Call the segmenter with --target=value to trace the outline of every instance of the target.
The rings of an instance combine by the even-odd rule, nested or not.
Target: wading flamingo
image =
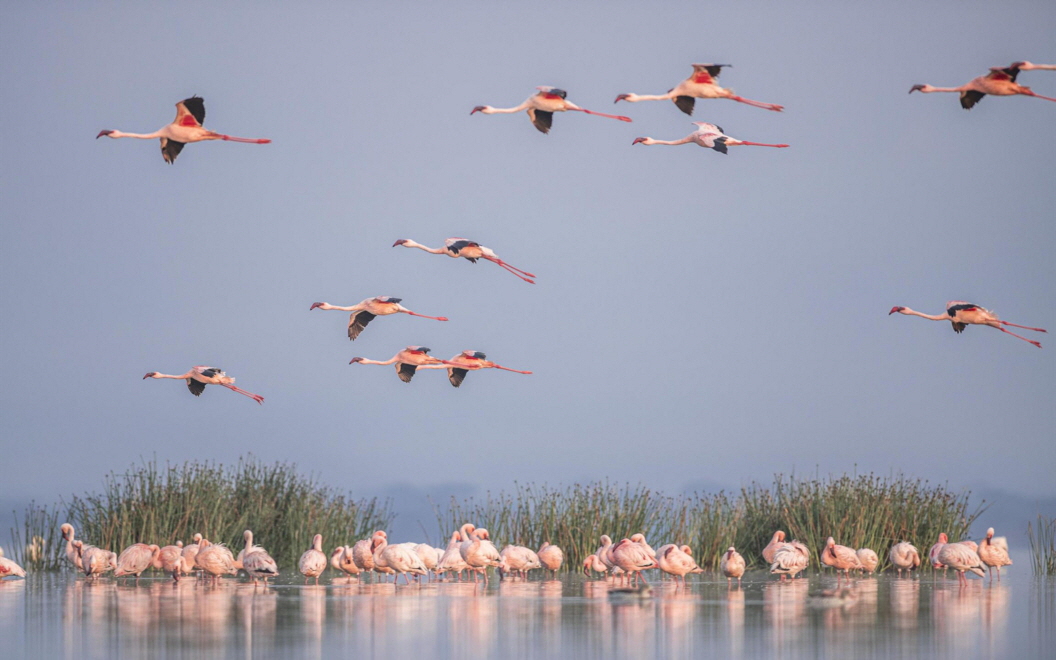
[[[75,531],[73,525],[66,523],[60,527],[62,537],[66,542],[65,554],[67,561],[73,565],[76,569],[81,569],[81,563],[80,554],[75,546]]]
[[[924,93],[941,92],[955,92],[960,94],[960,102],[963,109],[969,110],[986,95],[1002,96],[1019,95],[1024,95],[1052,101],[1056,99],[1036,94],[1028,87],[1019,85],[1015,81],[1019,71],[1026,67],[1017,65],[1029,64],[1022,62],[1009,67],[992,67],[987,75],[980,76],[959,87],[947,88],[934,87],[927,84],[918,84],[911,87],[909,93],[916,91]],[[1031,68],[1042,68],[1035,66]]]
[[[196,557],[196,565],[211,577],[214,584],[221,575],[237,575],[238,565],[230,549],[222,544],[218,543],[208,545],[200,549]]]
[[[437,317],[424,315],[411,311],[399,304],[403,299],[387,296],[381,296],[367,299],[353,306],[335,306],[325,302],[316,302],[311,305],[310,311],[315,309],[347,311],[351,312],[348,325],[348,335],[350,340],[355,340],[365,328],[375,317],[400,313],[441,321],[448,321],[447,317]]]
[[[775,554],[779,548],[785,545],[785,540],[786,536],[784,532],[778,529],[773,535],[771,540],[761,553],[763,558],[766,563],[773,563]]]
[[[661,571],[673,576],[677,587],[680,577],[682,585],[686,585],[685,576],[689,573],[703,573],[703,569],[699,567],[693,558],[690,546],[686,545],[678,546],[670,544],[657,553],[656,561]]]
[[[316,534],[313,538],[312,546],[305,552],[301,556],[298,563],[298,569],[301,574],[306,576],[305,584],[311,578],[315,578],[315,584],[318,585],[320,576],[327,566],[327,559],[322,549],[322,534]]]
[[[613,563],[629,575],[633,574],[633,580],[636,584],[640,576],[642,581],[648,584],[644,577],[640,575],[641,571],[658,567],[658,563],[643,544],[625,538],[613,546],[611,551]]]
[[[773,560],[770,564],[770,573],[780,575],[783,582],[787,576],[792,579],[800,572],[806,569],[809,564],[809,549],[801,542],[794,540],[788,543],[782,543],[773,553]]]
[[[945,565],[938,561],[938,556],[942,549],[948,543],[948,537],[946,533],[940,533],[938,539],[937,543],[933,544],[929,550],[928,555],[931,568],[935,570],[942,569],[944,577],[947,569]]]
[[[657,140],[650,137],[638,137],[632,142],[632,146],[640,143],[647,145],[678,145],[690,143],[695,143],[703,147],[712,149],[724,154],[728,151],[727,147],[741,145],[786,148],[791,145],[785,144],[775,144],[744,141],[736,139],[724,134],[722,128],[716,125],[704,122],[692,122],[698,126],[697,130],[682,139],[671,141]]]
[[[244,530],[245,547],[237,561],[245,571],[252,579],[256,585],[258,578],[263,580],[266,587],[268,578],[279,576],[276,561],[267,553],[265,549],[253,543],[253,534],[251,530]]]
[[[396,372],[402,382],[410,383],[418,367],[428,365],[448,365],[445,361],[429,356],[430,348],[421,346],[409,346],[396,354],[393,358],[383,361],[372,360],[360,357],[354,357],[349,364],[359,363],[363,364],[384,365],[395,364]]]
[[[920,567],[921,561],[917,548],[908,542],[902,541],[892,546],[889,553],[889,560],[896,569],[900,578],[902,570],[906,570],[907,574]]]
[[[135,576],[137,585],[141,573],[153,565],[161,549],[158,545],[137,543],[128,547],[119,555],[114,572],[114,577]]]
[[[204,540],[202,533],[195,533],[193,537],[193,542],[185,546],[182,551],[182,555],[185,559],[185,565],[190,567],[191,570],[196,570],[198,567],[196,562],[197,556],[201,549],[209,545],[209,542]]]
[[[166,573],[172,576],[175,582],[179,581],[181,574],[186,573],[192,573],[194,564],[185,559],[183,552],[184,547],[182,541],[178,541],[177,544],[162,547],[155,559],[153,567]]]
[[[879,563],[879,558],[876,552],[868,548],[862,548],[855,551],[863,572],[867,572],[871,574],[874,572]]]
[[[449,382],[456,388],[461,385],[468,371],[489,368],[494,368],[522,374],[532,374],[532,371],[524,371],[508,368],[487,360],[483,352],[471,350],[466,350],[450,359],[446,364],[422,366],[423,369],[441,369],[446,368],[448,372]]]
[[[740,587],[742,577],[746,568],[746,560],[736,551],[734,546],[730,546],[720,562],[720,568],[723,573],[728,579],[728,586],[732,586],[732,579],[736,578]]]
[[[25,578],[26,574],[23,568],[13,561],[2,556],[0,552],[0,580],[10,576],[16,576]]]
[[[529,548],[522,546],[508,545],[499,553],[500,559],[500,564],[497,568],[501,580],[506,573],[512,573],[514,577],[519,577],[527,579],[529,570],[540,568],[541,563],[537,554]]]
[[[538,91],[518,106],[510,108],[496,108],[485,105],[481,105],[474,107],[470,114],[480,112],[484,114],[517,113],[525,110],[534,126],[541,132],[545,134],[550,131],[554,112],[577,111],[615,119],[627,122],[633,121],[629,117],[608,114],[585,109],[578,106],[571,102],[566,100],[567,94],[565,90],[547,86],[538,86]]]
[[[351,549],[351,554],[353,562],[360,571],[365,571],[370,575],[374,568],[373,543],[373,539],[363,539],[356,542]]]
[[[186,373],[181,375],[169,375],[156,372],[149,372],[142,378],[169,379],[185,380],[189,389],[193,395],[200,396],[204,390],[207,384],[213,384],[220,385],[246,396],[262,404],[264,397],[244,390],[233,385],[235,378],[228,376],[219,368],[200,365],[194,367]]]
[[[75,540],[74,545],[80,558],[81,568],[87,578],[96,578],[102,574],[116,568],[117,562],[117,554],[104,550],[95,546],[85,544],[79,540]]]
[[[837,588],[840,584],[840,571],[842,570],[849,580],[849,570],[859,567],[859,563],[854,549],[841,545],[837,545],[832,537],[828,537],[826,544],[821,553],[821,564],[835,568],[838,579]]]
[[[775,111],[782,111],[784,106],[755,101],[735,95],[732,91],[719,86],[716,80],[719,76],[723,67],[733,67],[729,64],[693,64],[693,73],[685,80],[665,94],[655,95],[619,94],[613,103],[621,101],[635,102],[653,100],[672,100],[679,109],[688,115],[692,115],[696,98],[707,99],[728,99],[765,109]]]
[[[950,321],[955,332],[959,333],[963,332],[968,324],[987,325],[1041,348],[1041,344],[1006,330],[1003,326],[1010,326],[1045,333],[1045,329],[1031,327],[1015,324],[1000,320],[995,313],[978,305],[962,301],[949,301],[945,314],[935,315],[929,315],[901,306],[895,306],[890,310],[889,315],[896,313],[918,316],[927,319],[937,321]]]
[[[439,561],[437,569],[438,574],[442,574],[446,572],[454,572],[458,580],[461,581],[463,571],[467,570],[468,566],[462,558],[460,549],[463,539],[459,531],[454,531]]]
[[[219,140],[259,144],[271,143],[271,139],[255,138],[244,138],[221,134],[203,128],[205,117],[204,101],[201,97],[193,96],[176,104],[177,114],[173,122],[150,134],[127,133],[116,130],[102,130],[95,139],[105,136],[115,139],[122,138],[155,139],[160,138],[161,151],[164,159],[169,164],[173,163],[186,143],[213,140]]]
[[[982,566],[982,562],[975,549],[963,542],[945,544],[938,554],[938,562],[958,572],[959,583],[963,586],[967,585],[967,580],[965,576],[965,571],[970,571],[985,579],[986,574]]]
[[[1013,561],[1009,558],[1007,540],[1005,537],[994,537],[994,528],[988,528],[985,538],[978,545],[978,554],[981,560],[988,568],[992,582],[993,578],[993,568],[997,568],[998,581],[1000,579],[1000,566],[1012,565]]]
[[[526,282],[534,284],[535,275],[526,271],[516,268],[499,258],[492,250],[473,241],[463,238],[453,237],[446,239],[444,247],[440,248],[430,248],[409,239],[400,239],[395,242],[392,247],[401,246],[420,249],[433,254],[443,254],[453,258],[464,258],[474,263],[479,259],[483,259],[493,262]]]
[[[484,577],[485,587],[489,582],[487,567],[498,567],[501,561],[500,553],[491,541],[489,531],[483,528],[477,529],[474,525],[467,523],[461,529],[461,536],[465,539],[460,546],[460,554],[470,570],[474,572],[474,581],[476,581],[476,573],[482,573]]]
[[[330,561],[331,567],[345,574],[350,583],[354,576],[358,577],[361,572],[360,568],[355,562],[353,558],[352,548],[348,546],[337,546],[331,554]]]
[[[561,548],[548,542],[544,542],[537,553],[538,558],[541,563],[543,568],[552,572],[553,578],[557,580],[557,573],[560,569],[564,561],[564,554]]]

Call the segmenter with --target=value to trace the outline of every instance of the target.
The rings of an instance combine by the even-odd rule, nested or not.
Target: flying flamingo
[[[417,248],[433,254],[444,254],[453,258],[463,257],[474,263],[479,259],[484,259],[497,264],[528,283],[534,284],[535,275],[512,266],[498,257],[491,249],[464,238],[453,237],[445,240],[445,246],[441,248],[431,248],[420,244],[410,239],[401,239],[396,241],[392,247],[401,246],[412,248]]]
[[[466,350],[452,358],[445,364],[422,366],[423,369],[447,369],[450,383],[456,388],[461,385],[468,371],[489,368],[494,368],[522,374],[532,374],[532,372],[513,369],[502,366],[488,360],[483,352],[471,350]]]
[[[244,390],[233,385],[235,378],[228,376],[219,368],[200,365],[194,367],[186,373],[181,375],[169,375],[156,372],[149,372],[142,378],[169,379],[176,379],[185,380],[191,393],[197,396],[201,395],[207,384],[214,384],[221,385],[255,400],[259,404],[263,402],[264,397]]]
[[[349,364],[360,363],[365,364],[384,365],[395,364],[398,377],[405,383],[410,383],[418,367],[429,365],[448,365],[445,361],[426,355],[432,349],[421,346],[408,346],[388,360],[378,361],[360,357],[354,357]]]
[[[298,563],[298,569],[306,578],[305,583],[307,584],[309,578],[314,578],[317,586],[319,577],[325,569],[327,565],[327,559],[322,550],[322,534],[316,534],[313,538],[312,547],[305,551],[302,555]]]
[[[1019,85],[1015,81],[1019,71],[1026,68],[1027,62],[1018,62],[1009,67],[991,67],[990,72],[986,75],[975,78],[960,87],[950,88],[942,88],[924,84],[913,85],[908,93],[919,91],[923,93],[942,92],[956,92],[960,94],[960,101],[962,108],[969,110],[987,94],[998,96],[1023,95],[1030,96],[1052,101],[1056,99],[1036,94],[1028,87]],[[1028,68],[1048,68],[1048,65],[1032,65]]]
[[[565,99],[568,93],[564,90],[547,86],[538,86],[538,92],[527,99],[520,105],[510,108],[496,108],[485,105],[475,106],[470,114],[480,112],[484,114],[517,113],[523,110],[527,113],[534,126],[541,132],[545,134],[550,131],[554,112],[578,111],[628,122],[632,121],[629,117],[608,114],[584,109]]]
[[[648,137],[638,137],[632,142],[632,146],[641,143],[647,145],[679,145],[693,142],[703,147],[713,149],[725,155],[728,151],[727,147],[741,145],[786,148],[791,145],[785,144],[779,144],[761,143],[739,140],[724,134],[723,129],[716,125],[704,122],[692,122],[699,128],[689,135],[681,139],[672,141],[658,140]]]
[[[693,64],[693,74],[663,95],[619,94],[613,103],[621,101],[634,102],[652,100],[672,100],[679,109],[688,115],[692,115],[696,98],[707,99],[724,98],[747,104],[752,106],[774,111],[782,111],[784,106],[750,100],[736,95],[730,90],[719,86],[716,80],[719,76],[723,67],[733,67],[729,64]]]
[[[163,157],[167,163],[172,165],[186,143],[213,140],[219,140],[258,144],[269,144],[271,139],[243,138],[217,133],[203,128],[205,113],[204,101],[201,97],[193,96],[176,104],[177,114],[173,122],[150,134],[127,133],[116,130],[103,130],[98,134],[96,139],[103,136],[114,138],[129,138],[148,139],[159,138]]]
[[[389,296],[380,296],[364,300],[354,306],[335,306],[325,302],[316,302],[311,305],[310,311],[315,309],[347,311],[351,312],[348,325],[348,335],[350,340],[355,340],[363,330],[375,317],[400,313],[441,321],[448,321],[447,317],[436,317],[424,315],[411,311],[399,304],[403,299]]]
[[[940,321],[947,320],[951,322],[955,332],[960,333],[964,331],[967,324],[978,324],[993,327],[1036,346],[1041,349],[1041,343],[1026,338],[1005,329],[1000,326],[1010,326],[1040,332],[1048,332],[1044,329],[1025,326],[1000,320],[995,313],[980,306],[962,301],[949,301],[945,314],[935,315],[930,315],[915,311],[907,307],[895,306],[890,310],[889,315],[897,312],[906,315],[914,315],[931,320]]]

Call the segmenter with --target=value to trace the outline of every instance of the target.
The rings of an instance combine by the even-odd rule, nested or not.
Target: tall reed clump
[[[1034,574],[1046,576],[1056,575],[1056,518],[1051,518],[1038,514],[1036,528],[1030,522],[1027,529],[1031,551],[1033,570]]]
[[[575,571],[599,546],[602,533],[616,541],[642,531],[653,546],[668,543],[689,544],[699,565],[717,569],[723,552],[732,545],[756,567],[762,567],[760,553],[778,528],[809,545],[815,562],[828,535],[843,545],[874,548],[885,563],[889,546],[902,540],[910,541],[924,552],[944,531],[952,539],[963,539],[983,508],[969,512],[969,493],[956,494],[943,486],[899,476],[884,478],[870,474],[805,480],[777,475],[771,487],[754,483],[734,495],[724,493],[667,496],[638,485],[615,486],[605,481],[561,487],[516,484],[511,493],[488,494],[485,500],[452,501],[446,510],[436,509],[437,520],[444,537],[467,521],[488,529],[497,545],[512,543],[536,548],[545,540],[564,548],[568,567]]]
[[[63,522],[73,523],[79,539],[117,552],[138,541],[166,546],[182,539],[187,544],[197,531],[214,543],[222,542],[237,550],[241,548],[243,530],[253,529],[256,542],[264,546],[281,565],[292,565],[309,546],[313,535],[320,532],[328,545],[347,544],[391,523],[393,516],[388,502],[380,502],[375,498],[357,500],[317,481],[316,477],[300,475],[292,463],[265,464],[249,456],[230,466],[195,462],[159,467],[156,461],[148,461],[125,472],[108,474],[101,492],[72,497],[69,503],[50,507],[30,506],[24,521],[24,535],[16,537],[16,553],[20,552],[26,569],[45,570],[59,566],[64,547],[57,528]],[[46,540],[41,559],[34,559],[22,540],[40,536]]]

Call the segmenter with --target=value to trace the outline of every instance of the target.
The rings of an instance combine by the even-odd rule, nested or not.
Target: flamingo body
[[[12,576],[25,578],[26,574],[25,570],[15,562],[0,555],[0,580]]]
[[[911,544],[903,541],[892,546],[889,552],[889,560],[896,569],[900,577],[902,570],[906,570],[907,574],[911,571],[919,568],[921,561],[917,548]]]
[[[318,579],[327,566],[327,558],[322,549],[322,534],[316,534],[313,538],[312,546],[305,552],[301,556],[298,563],[298,569],[300,573],[306,577],[306,584],[309,578],[314,578],[317,585]]]
[[[943,92],[955,92],[960,94],[960,103],[963,109],[969,110],[986,95],[999,96],[1024,95],[1052,101],[1056,99],[1039,95],[1033,92],[1030,88],[1016,83],[1016,79],[1021,69],[1027,68],[1028,62],[1017,62],[1008,67],[991,67],[989,73],[978,77],[959,87],[951,88],[942,88],[924,84],[918,84],[911,87],[909,93],[916,91],[924,93]],[[1030,68],[1043,68],[1032,64]]]
[[[734,546],[730,546],[720,562],[720,569],[728,579],[728,585],[735,577],[739,585],[746,568],[746,560],[736,551]]]
[[[119,555],[114,573],[114,577],[133,576],[138,580],[143,571],[152,566],[160,551],[159,545],[136,543],[128,547]]]
[[[169,375],[156,372],[149,372],[142,378],[167,379],[185,380],[190,391],[195,397],[200,396],[208,384],[214,384],[222,386],[244,395],[262,404],[264,397],[244,390],[233,385],[235,378],[227,376],[225,372],[219,368],[202,365],[197,365],[183,375]]]
[[[985,577],[982,561],[975,549],[963,542],[945,544],[938,554],[938,562],[958,572],[959,582],[963,585],[968,584],[964,573],[969,570],[981,577]]]
[[[352,312],[349,318],[347,333],[350,340],[355,340],[371,321],[378,316],[382,316],[400,313],[441,321],[448,321],[447,317],[434,317],[416,313],[404,307],[400,304],[403,299],[389,296],[379,296],[364,300],[354,306],[335,306],[325,302],[316,302],[311,305],[310,311],[315,309],[347,311]]]
[[[935,315],[926,314],[901,306],[895,306],[889,311],[889,315],[896,313],[921,317],[929,320],[942,321],[946,320],[950,321],[955,332],[960,333],[964,331],[969,324],[986,325],[1023,340],[1041,349],[1041,344],[1006,330],[1003,326],[1010,326],[1045,333],[1045,329],[1020,325],[1001,320],[994,312],[975,304],[962,301],[949,301],[946,305],[946,313]]]
[[[493,262],[526,282],[534,284],[535,275],[528,272],[512,266],[497,256],[493,250],[468,239],[456,237],[446,238],[444,247],[438,248],[431,248],[409,239],[400,239],[395,242],[392,247],[401,246],[409,248],[416,248],[434,254],[441,254],[454,258],[464,258],[475,264],[479,258]]]
[[[712,149],[724,154],[728,153],[728,147],[741,145],[786,148],[791,145],[785,144],[777,144],[750,142],[737,139],[725,134],[722,128],[714,124],[703,122],[694,122],[698,127],[696,131],[681,139],[673,141],[656,140],[650,137],[638,137],[631,144],[660,145],[678,145],[690,143],[694,143],[702,147]]]
[[[377,361],[355,356],[349,364],[356,363],[382,365],[395,364],[396,373],[402,382],[410,383],[418,367],[429,365],[447,365],[445,361],[429,356],[430,348],[422,346],[408,346],[387,361]]]
[[[557,112],[575,111],[631,122],[629,117],[606,114],[584,109],[567,100],[567,91],[555,87],[540,86],[537,93],[532,95],[521,104],[511,108],[495,108],[491,106],[483,105],[474,107],[470,114],[480,113],[485,114],[505,114],[526,111],[530,120],[537,130],[545,134],[549,133],[552,126],[553,114]]]
[[[988,568],[991,576],[991,581],[993,578],[993,568],[997,567],[998,578],[1000,581],[1000,568],[1003,566],[1012,565],[1012,561],[1009,556],[1007,541],[1006,537],[994,537],[994,528],[989,528],[984,539],[978,545],[978,554],[981,560]]]

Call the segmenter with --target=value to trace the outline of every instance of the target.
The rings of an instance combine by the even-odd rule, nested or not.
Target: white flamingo
[[[432,254],[441,254],[454,258],[464,258],[475,264],[478,259],[484,259],[498,265],[526,282],[534,284],[535,275],[526,271],[514,267],[497,256],[493,250],[478,243],[464,238],[452,237],[446,239],[444,247],[436,248],[431,248],[409,239],[400,239],[395,242],[392,247],[401,246],[409,248],[417,248]]]
[[[324,302],[316,302],[311,305],[310,311],[319,308],[323,310],[334,310],[351,312],[347,328],[349,339],[354,341],[370,322],[378,316],[404,313],[409,315],[441,321],[448,321],[448,318],[423,315],[412,311],[400,305],[402,299],[389,296],[380,296],[364,300],[354,306],[337,306]]]
[[[995,313],[978,305],[962,301],[948,301],[945,314],[931,315],[922,313],[903,306],[895,306],[889,311],[889,316],[897,312],[904,315],[912,315],[935,321],[950,321],[955,332],[959,333],[963,332],[968,324],[987,325],[1041,348],[1041,344],[1006,330],[1003,326],[1010,326],[1045,333],[1044,329],[1014,324],[1006,321],[1000,320]]]
[[[633,121],[629,117],[608,114],[585,109],[567,100],[567,91],[558,88],[547,86],[539,86],[536,93],[531,96],[518,106],[509,108],[495,108],[491,106],[481,105],[474,107],[470,114],[478,113],[489,114],[517,113],[525,110],[534,126],[541,132],[545,134],[551,130],[553,116],[554,112],[577,111],[627,122]]]
[[[728,99],[753,106],[773,111],[782,111],[784,106],[750,100],[736,95],[730,90],[718,85],[717,80],[723,67],[733,67],[729,64],[693,64],[693,74],[663,95],[619,94],[613,103],[621,101],[635,102],[653,100],[672,100],[679,109],[688,115],[692,115],[696,99]]]
[[[650,137],[638,137],[632,142],[632,146],[640,143],[646,145],[678,145],[690,143],[694,143],[702,147],[709,148],[724,154],[728,152],[728,147],[741,145],[786,148],[791,145],[785,144],[776,144],[745,141],[734,138],[725,134],[722,128],[714,124],[703,122],[692,122],[698,127],[696,131],[683,138],[673,141],[657,140]]]
[[[190,371],[180,375],[169,375],[156,372],[149,372],[142,378],[167,379],[185,380],[190,392],[197,397],[201,395],[207,384],[217,384],[244,395],[262,404],[264,397],[244,390],[233,385],[235,378],[227,376],[220,368],[199,365],[193,367]]]

